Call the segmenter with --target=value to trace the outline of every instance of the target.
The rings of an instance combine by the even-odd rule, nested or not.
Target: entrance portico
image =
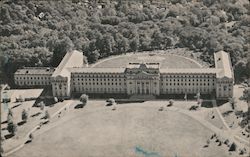
[[[126,69],[127,85],[127,94],[130,95],[134,95],[132,94],[139,95],[159,95],[160,93],[159,89],[159,84],[160,78],[158,64],[149,65],[143,64],[134,64],[133,66],[129,66],[133,68],[128,68]]]

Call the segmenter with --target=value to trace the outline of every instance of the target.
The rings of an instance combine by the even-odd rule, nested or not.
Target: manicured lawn
[[[188,157],[195,156],[201,156],[205,157],[216,156],[230,156],[225,146],[217,146],[217,144],[212,142],[207,148],[203,148],[207,140],[214,133],[208,128],[207,128],[197,121],[184,114],[170,110],[158,111],[159,107],[164,104],[140,103],[118,105],[118,109],[112,112],[111,107],[104,107],[105,103],[101,102],[91,103],[82,109],[73,110],[63,117],[57,122],[49,124],[39,130],[32,143],[26,145],[25,147],[11,155],[13,157],[19,157],[27,155],[35,157],[42,156],[64,157],[73,156],[79,156],[108,157],[112,156],[121,157],[134,156],[136,157],[145,156],[145,153],[151,154],[156,157],[175,156],[175,155]]]

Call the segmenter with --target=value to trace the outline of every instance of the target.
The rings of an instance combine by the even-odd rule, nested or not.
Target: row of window
[[[196,93],[200,91],[201,92],[210,92],[211,90],[207,88],[198,88],[200,89],[194,88],[189,89],[177,88],[173,88],[173,89],[171,88],[167,89],[169,88],[165,89],[162,89],[161,92],[194,92],[192,93],[196,92]]]
[[[116,75],[102,74],[72,74],[71,77],[74,78],[122,78],[126,76],[123,75]]]
[[[82,79],[84,78],[80,79],[81,78],[75,79],[74,78],[71,80],[76,81],[74,80],[83,81],[92,81],[90,80],[95,81],[122,81],[122,80],[126,81],[126,79],[121,79],[121,78],[119,79],[115,78],[116,79],[111,78],[113,79],[106,78],[108,79],[105,78],[101,79],[103,78],[97,79],[99,78],[90,78],[86,79],[88,78]]]
[[[96,82],[90,83],[92,82],[88,82],[82,83],[84,82],[80,83],[78,81],[78,85],[122,85],[121,81],[120,83],[114,82],[116,83],[112,82],[111,83],[109,82],[106,83],[105,81],[104,83],[102,82]],[[73,85],[76,85],[75,81],[74,83],[73,81]],[[126,86],[126,83],[123,84]]]
[[[161,78],[216,78],[215,75],[162,75]]]
[[[31,82],[27,81],[23,82],[21,81],[16,82],[17,85],[50,85],[50,82]]]
[[[167,83],[164,85],[169,86],[173,86],[171,85],[176,86],[174,85],[180,86],[184,86],[182,85],[186,86],[189,85],[187,86],[192,86],[190,85],[195,86],[195,85],[197,86],[201,85],[199,86],[208,86],[212,85],[209,83]],[[216,86],[214,85],[216,84],[212,83],[213,86]],[[165,83],[162,83],[162,87],[164,84]]]
[[[18,80],[20,79],[21,80],[27,80],[25,79],[30,80],[34,80],[32,79],[37,80],[41,80],[39,79],[44,80],[50,80],[50,77],[15,77],[17,81]]]
[[[125,90],[126,89],[120,88],[77,88],[75,87],[73,91],[74,92],[85,91],[88,92],[86,91],[93,92],[95,91],[96,92],[108,92],[112,91],[117,92],[121,92]]]
[[[214,79],[210,80],[212,79],[187,79],[189,80],[185,79],[163,79],[165,80],[161,79],[161,81],[172,81],[176,82],[174,81],[179,82],[184,82],[182,81],[188,82],[186,81],[192,82],[190,81],[196,82],[194,81],[199,82],[199,81],[202,82],[208,82],[212,81],[215,82],[215,80]]]

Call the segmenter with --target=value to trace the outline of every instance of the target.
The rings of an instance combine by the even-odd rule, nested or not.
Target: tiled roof
[[[231,62],[229,54],[223,51],[221,51],[217,52],[214,56],[215,60],[215,66],[217,69],[221,69],[222,70],[217,73],[217,77],[220,78],[224,77],[233,78],[233,75]]]
[[[41,75],[39,74],[43,75],[50,74],[52,75],[55,70],[55,68],[49,67],[24,67],[26,68],[18,69],[15,73],[15,75],[25,74],[26,75],[35,75],[33,74]]]

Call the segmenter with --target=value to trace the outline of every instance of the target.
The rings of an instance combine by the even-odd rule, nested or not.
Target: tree
[[[58,102],[58,98],[56,97],[54,97],[54,102],[57,103]]]
[[[1,147],[0,150],[1,148],[0,152],[1,156],[3,156],[4,150],[2,145],[1,143]]]
[[[82,107],[86,105],[88,100],[88,95],[84,94],[82,94],[80,98],[80,102],[82,102]]]
[[[115,104],[116,103],[114,98],[110,98],[107,100],[108,104],[109,106],[110,104],[110,106]]]
[[[45,107],[45,105],[43,101],[42,100],[39,104],[40,110],[43,111]]]
[[[231,97],[233,98],[229,98],[229,103],[230,103],[233,110],[235,109],[236,103],[235,97]]]
[[[248,104],[250,101],[250,88],[246,88],[243,93],[243,97],[247,102]]]
[[[131,50],[134,52],[136,52],[138,49],[139,45],[139,41],[138,37],[134,37],[130,43]]]
[[[13,116],[10,114],[8,114],[7,117],[7,121],[8,123],[13,122]]]
[[[8,111],[8,115],[12,116],[13,118],[13,113],[11,109],[9,107]]]
[[[200,101],[200,99],[201,95],[199,91],[196,95],[197,101],[198,104]]]
[[[200,105],[202,104],[202,99],[198,99],[197,104]]]
[[[31,143],[34,138],[33,134],[31,132],[29,135],[29,140]]]
[[[8,122],[7,128],[8,132],[13,135],[15,136],[17,131],[17,125],[12,122],[10,122],[9,124]]]
[[[100,50],[106,55],[111,54],[113,54],[113,49],[115,45],[115,42],[113,36],[112,36],[108,34],[109,35],[104,35],[102,40],[101,43],[102,41],[102,46]]]
[[[169,105],[167,106],[173,106],[174,102],[171,98],[169,101]]]
[[[22,115],[22,120],[25,122],[27,122],[28,118],[28,112],[24,109],[23,108]]]
[[[47,109],[45,112],[45,114],[44,118],[48,120],[50,120],[50,115]]]
[[[6,139],[4,135],[2,133],[1,135],[1,143],[3,143]]]

